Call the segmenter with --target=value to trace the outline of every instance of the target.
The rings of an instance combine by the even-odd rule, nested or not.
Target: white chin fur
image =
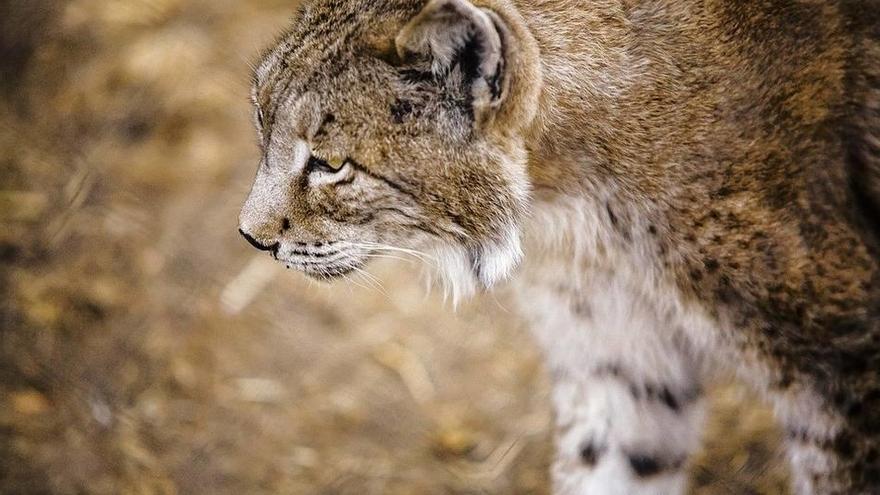
[[[475,268],[476,276],[485,288],[491,288],[496,284],[508,278],[522,259],[523,253],[519,231],[515,227],[506,228],[502,241],[482,246],[478,258],[475,262]]]
[[[523,255],[519,231],[512,227],[507,229],[501,240],[481,246],[476,254],[461,246],[451,245],[437,246],[432,253],[436,264],[433,268],[447,299],[451,299],[454,306],[464,299],[472,296],[479,288],[488,289],[507,279],[521,260]]]

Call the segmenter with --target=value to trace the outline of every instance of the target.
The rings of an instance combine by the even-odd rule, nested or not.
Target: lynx
[[[768,2],[709,0],[305,0],[289,29],[256,68],[252,95],[262,154],[255,182],[240,215],[240,231],[250,243],[285,264],[322,280],[341,277],[386,250],[411,250],[430,254],[454,299],[504,283],[512,284],[544,354],[554,385],[556,459],[551,472],[556,494],[676,494],[685,491],[688,459],[700,445],[704,385],[720,370],[735,373],[770,400],[786,432],[796,494],[880,493],[880,8],[872,1],[783,0]]]

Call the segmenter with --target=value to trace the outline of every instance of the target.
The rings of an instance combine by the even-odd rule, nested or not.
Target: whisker
[[[375,243],[361,243],[358,247],[375,250],[396,252],[412,256],[421,261],[436,266],[437,260],[432,256],[422,252],[410,249]]]
[[[364,255],[369,258],[388,259],[398,260],[403,262],[412,263],[416,262],[421,260],[412,260],[414,259],[388,254],[371,254]]]
[[[343,278],[348,282],[360,288],[368,291],[372,289],[373,290],[375,290],[375,288],[369,287],[360,283],[350,276],[350,274],[343,274]],[[350,295],[352,293],[351,288],[352,287],[348,287]]]
[[[355,271],[357,273],[363,277],[366,281],[371,282],[376,285],[376,290],[385,297],[389,300],[391,300],[390,296],[379,279],[374,276],[366,271],[358,267],[352,267]]]
[[[364,247],[367,247],[379,249],[384,249],[407,253],[415,256],[419,256],[433,259],[433,257],[423,252],[408,248],[404,248],[390,245],[382,243],[370,242],[363,242],[359,243],[356,243]]]

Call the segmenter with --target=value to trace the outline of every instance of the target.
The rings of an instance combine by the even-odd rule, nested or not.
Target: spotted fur
[[[787,432],[797,494],[880,493],[880,24],[880,10],[869,0],[738,2],[715,0],[386,0],[304,0],[291,27],[265,55],[256,72],[253,92],[263,157],[239,224],[250,242],[289,265],[321,278],[341,277],[384,250],[406,250],[429,258],[455,299],[511,278],[554,378],[558,452],[553,474],[556,493],[682,493],[688,457],[699,447],[702,386],[716,369],[734,370],[772,401]]]

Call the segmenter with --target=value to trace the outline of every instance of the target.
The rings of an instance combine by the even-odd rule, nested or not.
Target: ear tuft
[[[476,7],[467,0],[432,0],[400,32],[396,38],[397,55],[400,60],[412,59],[414,54],[431,58],[432,70],[438,76],[445,77],[448,82],[470,92],[476,109],[498,106],[503,99],[506,83],[504,76],[505,68],[504,49],[501,30],[505,29],[499,17],[492,12]]]

